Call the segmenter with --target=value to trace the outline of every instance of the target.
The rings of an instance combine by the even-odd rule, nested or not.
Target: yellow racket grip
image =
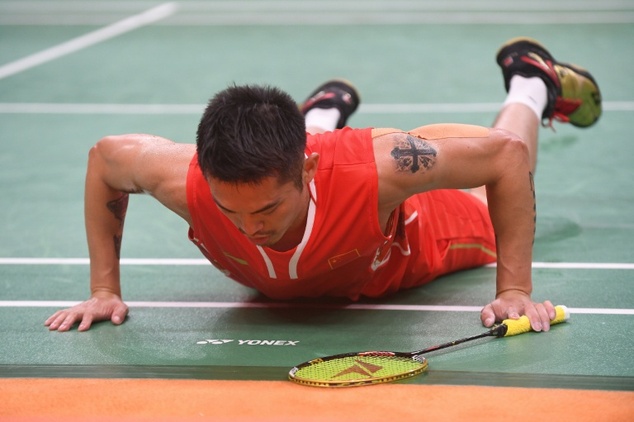
[[[517,335],[531,331],[531,326],[528,317],[525,315],[516,320],[512,319],[507,319],[502,322],[508,327],[504,337]],[[555,305],[556,314],[555,318],[549,322],[551,325],[560,323],[566,321],[571,316],[567,307],[563,305]]]

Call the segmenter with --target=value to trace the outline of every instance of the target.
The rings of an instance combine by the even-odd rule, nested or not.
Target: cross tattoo
[[[392,157],[396,160],[398,168],[401,170],[408,170],[414,173],[420,170],[421,163],[425,169],[429,169],[433,166],[437,154],[436,150],[423,140],[409,135],[406,138],[407,144],[400,142],[391,152]]]

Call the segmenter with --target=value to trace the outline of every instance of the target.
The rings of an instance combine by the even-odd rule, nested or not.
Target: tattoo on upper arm
[[[113,215],[119,222],[119,226],[117,232],[113,237],[113,241],[116,254],[117,258],[120,258],[121,245],[122,241],[123,227],[129,199],[129,194],[125,193],[117,199],[110,201],[106,204],[107,208],[111,211]]]
[[[397,169],[400,171],[409,171],[415,173],[422,169],[427,170],[431,169],[435,163],[437,154],[436,150],[424,140],[408,134],[405,139],[399,139],[390,154],[396,162]]]

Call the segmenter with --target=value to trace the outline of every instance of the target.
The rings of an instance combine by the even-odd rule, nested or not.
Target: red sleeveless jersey
[[[298,246],[288,251],[280,252],[253,244],[222,214],[212,199],[208,185],[198,166],[196,155],[191,161],[187,182],[187,199],[192,222],[188,236],[215,266],[227,276],[272,298],[283,299],[326,296],[345,297],[355,300],[362,296],[375,297],[428,282],[442,274],[494,261],[494,238],[486,206],[470,195],[459,191],[433,191],[411,197],[394,211],[385,233],[378,223],[378,183],[371,129],[344,129],[319,135],[308,135],[306,153],[319,153],[319,169],[310,185],[311,198],[303,241]]]

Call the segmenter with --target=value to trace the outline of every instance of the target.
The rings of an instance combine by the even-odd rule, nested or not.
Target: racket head
[[[427,370],[428,362],[426,358],[418,354],[386,351],[367,351],[342,354],[318,358],[300,364],[291,369],[288,376],[291,381],[303,385],[319,387],[349,387],[369,385],[390,382],[409,378],[417,375]]]

